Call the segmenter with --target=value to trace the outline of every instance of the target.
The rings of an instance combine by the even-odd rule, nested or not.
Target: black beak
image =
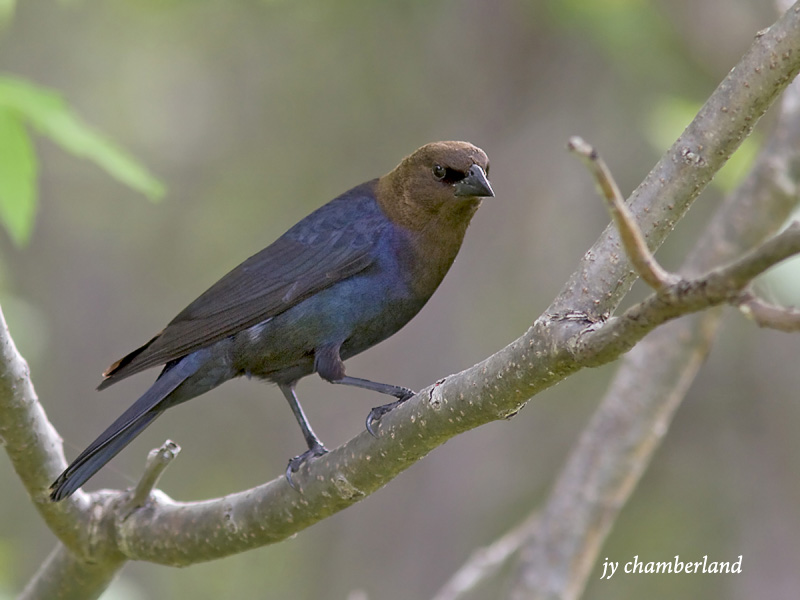
[[[455,192],[455,196],[488,197],[493,197],[494,193],[485,173],[483,169],[475,163],[469,170],[466,177],[454,184]]]

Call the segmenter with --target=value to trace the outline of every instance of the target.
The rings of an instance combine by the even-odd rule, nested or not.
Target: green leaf
[[[14,14],[16,4],[15,0],[0,0],[0,25],[4,25],[10,21]]]
[[[0,107],[0,221],[8,231],[14,243],[20,246],[27,242],[32,230],[36,208],[36,178],[37,164],[31,141],[23,124],[17,115],[6,109]]]
[[[163,196],[165,191],[164,185],[129,155],[80,119],[66,104],[58,93],[15,78],[0,77],[0,107],[15,112],[27,121],[41,133],[49,137],[67,151],[77,156],[84,157],[96,163],[110,175],[130,187],[144,194],[153,201]]]

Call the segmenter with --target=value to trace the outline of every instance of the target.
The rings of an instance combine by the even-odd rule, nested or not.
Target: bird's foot
[[[377,438],[378,436],[374,428],[383,416],[405,402],[409,399],[414,396],[416,392],[407,388],[402,388],[398,387],[398,400],[372,409],[366,419],[366,429],[373,437]]]
[[[311,459],[319,457],[327,453],[328,451],[322,444],[318,443],[309,448],[308,450],[301,454],[290,459],[285,472],[285,476],[289,484],[293,489],[298,490],[292,478],[292,474],[297,472],[304,463]]]

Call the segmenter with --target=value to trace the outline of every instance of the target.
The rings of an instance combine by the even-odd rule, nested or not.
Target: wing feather
[[[177,315],[160,334],[145,345],[113,364],[105,373],[101,388],[142,370],[174,360],[277,315],[325,288],[364,270],[373,262],[373,248],[387,221],[367,190],[361,190],[365,185],[352,190],[314,212],[265,249],[245,261],[226,275]],[[342,210],[343,202],[348,202],[347,210]]]

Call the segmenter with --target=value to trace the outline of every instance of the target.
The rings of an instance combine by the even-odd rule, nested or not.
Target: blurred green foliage
[[[36,205],[36,192],[35,185],[37,166],[31,142],[19,116],[8,110],[0,110],[0,219],[15,242],[20,245],[29,238],[32,229]]]
[[[13,574],[19,567],[17,556],[14,551],[14,540],[0,536],[0,600],[13,597],[10,593],[6,596],[3,591],[12,589],[14,582]]]
[[[0,27],[4,25],[9,21],[10,21],[14,13],[16,2],[15,0],[0,0]]]
[[[662,96],[653,103],[643,128],[653,148],[657,151],[670,147],[696,115],[702,106],[700,102],[694,102],[679,96]],[[724,192],[730,192],[742,181],[747,174],[761,146],[760,136],[758,132],[754,132],[750,137],[746,138],[737,150],[715,177],[712,184]]]
[[[574,0],[547,0],[548,11],[556,24],[565,31],[578,32],[590,39],[597,48],[608,55],[614,68],[628,76],[639,77],[652,75],[655,69],[662,73],[680,71],[686,68],[686,62],[681,50],[680,39],[667,16],[658,5],[648,0],[606,0],[596,1]],[[643,51],[631,52],[631,48],[639,48]]]
[[[81,120],[56,91],[37,86],[18,78],[0,75],[0,219],[15,243],[21,245],[28,241],[33,228],[37,199],[36,186],[37,162],[25,125],[30,126],[71,154],[91,160],[116,179],[154,200],[161,198],[165,190],[163,184],[120,148]]]

